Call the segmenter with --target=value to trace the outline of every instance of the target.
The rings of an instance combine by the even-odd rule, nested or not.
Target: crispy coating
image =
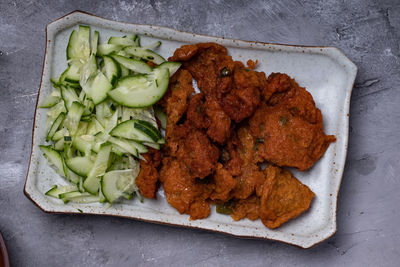
[[[136,180],[136,184],[138,187],[142,195],[146,198],[155,198],[155,194],[157,189],[157,183],[159,178],[159,174],[157,170],[161,162],[161,151],[149,148],[149,152],[141,155],[147,160],[140,160],[140,172]]]
[[[184,138],[183,142],[183,146],[180,146],[177,157],[182,161],[188,169],[192,177],[201,179],[213,173],[216,167],[217,162],[220,154],[219,149],[215,145],[211,143],[209,139],[204,133],[199,130],[193,130]]]
[[[200,90],[208,96],[214,97],[224,112],[235,122],[239,122],[253,114],[260,102],[260,91],[264,90],[263,86],[266,86],[266,78],[264,72],[256,72],[244,66],[241,62],[235,61],[228,55],[225,47],[214,43],[199,43],[201,44],[183,46],[175,51],[174,55],[168,60],[175,61],[184,61],[183,67],[189,71],[196,80]],[[256,66],[250,63],[251,67]]]
[[[205,107],[205,113],[210,123],[208,128],[206,132],[209,137],[215,142],[220,144],[224,144],[230,136],[231,132],[231,120],[229,116],[223,111],[220,105],[217,100],[213,97],[209,96],[206,100]]]
[[[241,199],[235,202],[234,208],[232,210],[231,214],[230,214],[233,219],[233,220],[237,221],[243,219],[243,218],[247,218],[251,220],[255,220],[259,218],[260,200],[260,198],[255,195],[253,195],[248,198],[244,199]]]
[[[210,199],[213,200],[219,200],[225,202],[229,200],[231,198],[230,193],[232,189],[236,187],[237,183],[237,180],[233,178],[230,172],[224,168],[222,164],[218,163],[217,166],[216,173],[215,171],[214,178],[215,186],[211,195],[210,194]]]
[[[259,195],[261,194],[262,186],[264,182],[264,175],[257,164],[259,160],[257,151],[255,150],[256,142],[255,138],[250,133],[249,127],[245,126],[238,129],[237,131],[238,145],[236,149],[242,164],[240,166],[241,170],[241,174],[238,176],[236,178],[238,182],[232,193],[235,198],[240,199],[246,199],[255,192]]]
[[[193,179],[189,171],[183,162],[171,157],[165,157],[163,160],[162,168],[160,172],[160,180],[162,181],[168,203],[175,208],[182,214],[185,213],[190,214],[190,219],[199,219],[208,217],[210,210],[209,205],[206,201],[211,191],[208,188],[207,184],[198,183],[195,179]]]
[[[218,102],[214,97],[210,96],[205,97],[205,93],[200,93],[193,96],[190,101],[187,113],[187,120],[189,124],[196,128],[201,129],[205,129],[207,134],[211,139],[213,141],[220,144],[224,144],[228,139],[230,135],[231,131],[231,120],[229,116],[223,111]]]
[[[320,110],[316,108],[311,94],[303,88],[299,87],[295,81],[285,74],[274,74],[267,79],[270,83],[268,91],[264,96],[269,98],[267,102],[260,105],[258,109],[249,121],[251,132],[255,137],[263,141],[258,146],[258,152],[261,157],[270,162],[280,166],[295,167],[302,171],[309,169],[324,153],[331,142],[335,141],[335,136],[326,136],[323,130],[322,117]],[[270,94],[273,90],[276,93]]]
[[[192,86],[192,75],[186,70],[180,69],[171,77],[168,90],[167,91],[163,98],[159,103],[165,110],[169,121],[171,125],[175,125],[186,111],[190,95],[195,92]]]
[[[169,60],[182,62],[183,66],[171,79],[167,93],[159,104],[167,111],[166,143],[163,147],[164,156],[160,176],[168,203],[182,213],[189,214],[192,220],[209,217],[210,209],[209,203],[217,203],[221,213],[229,213],[234,220],[246,218],[253,220],[260,218],[267,227],[274,228],[297,216],[308,209],[314,194],[310,189],[295,178],[290,172],[270,164],[263,172],[258,164],[268,162],[276,165],[296,167],[300,170],[307,170],[323,155],[330,142],[335,140],[334,136],[326,136],[323,130],[321,112],[315,106],[312,96],[287,75],[275,73],[266,78],[264,73],[253,71],[258,62],[249,60],[246,67],[240,62],[232,60],[225,47],[214,43],[181,46]],[[151,160],[143,163],[143,173],[138,178],[140,183],[145,184],[145,176],[155,177],[153,171],[157,168]],[[201,92],[195,95],[191,84],[194,77]],[[153,187],[148,186],[150,193],[154,193]],[[144,192],[147,185],[142,185]]]
[[[312,200],[315,195],[309,188],[298,180],[288,171],[275,166],[270,165],[265,169],[266,179],[264,184],[261,198],[260,211],[259,215],[264,225],[270,228],[276,228],[278,227],[287,221],[296,217],[305,211],[309,209]]]

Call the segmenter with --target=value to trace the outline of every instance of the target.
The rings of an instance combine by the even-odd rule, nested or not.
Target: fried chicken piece
[[[159,103],[164,109],[168,118],[169,125],[175,125],[186,111],[190,95],[195,92],[192,86],[192,75],[188,71],[183,69],[179,69],[170,79],[169,87],[166,93],[162,99]]]
[[[206,100],[205,107],[205,113],[208,118],[210,122],[209,126],[206,132],[209,137],[215,142],[220,144],[224,144],[230,136],[231,132],[231,120],[229,116],[223,111],[219,103],[213,97],[209,96]]]
[[[210,122],[205,112],[206,107],[205,106],[205,94],[203,93],[198,93],[193,96],[190,100],[186,115],[188,123],[195,128],[200,129],[205,129],[209,127],[210,123]]]
[[[207,134],[211,139],[213,141],[220,144],[224,144],[227,140],[230,135],[231,131],[231,120],[227,114],[223,111],[218,102],[215,98],[210,96],[206,97],[204,93],[200,93],[193,96],[190,101],[187,113],[187,118],[188,122],[196,128],[201,129],[205,129]]]
[[[169,157],[165,157],[163,160],[162,168],[160,172],[160,179],[163,184],[164,189],[167,200],[170,205],[177,209],[179,213],[184,214],[182,213],[190,214],[190,219],[200,219],[208,217],[210,210],[209,205],[206,201],[211,192],[209,185],[200,183],[193,178],[185,165],[182,161]]]
[[[213,192],[211,193],[210,198],[212,200],[219,200],[225,202],[229,200],[231,198],[230,195],[231,190],[237,185],[237,180],[233,178],[229,171],[224,168],[222,164],[218,163],[216,171],[213,178],[214,178],[215,187],[213,188]]]
[[[204,133],[199,130],[193,130],[184,138],[183,142],[183,146],[180,146],[178,153],[178,159],[182,161],[188,169],[191,174],[193,178],[198,178],[202,179],[211,174],[212,174],[215,169],[219,156],[220,152],[218,148],[213,144],[212,144],[208,138]]]
[[[309,209],[312,200],[315,195],[309,188],[298,180],[288,171],[275,166],[270,165],[265,169],[266,179],[263,188],[261,199],[260,211],[259,215],[264,225],[272,229],[278,227],[287,221],[294,218]]]
[[[147,160],[140,160],[140,172],[136,180],[136,184],[138,187],[142,195],[146,198],[155,198],[155,194],[157,189],[157,183],[159,178],[159,174],[157,170],[161,162],[161,151],[149,148],[149,152],[141,155]]]
[[[233,219],[233,220],[237,221],[243,219],[243,218],[247,218],[251,220],[257,220],[259,217],[260,202],[260,198],[255,195],[253,195],[246,199],[241,199],[235,202],[235,204],[230,215]]]
[[[331,135],[326,136],[323,130],[322,117],[320,110],[316,108],[311,94],[303,88],[299,87],[295,81],[285,74],[274,74],[267,79],[270,83],[268,87],[268,93],[265,93],[264,97],[269,97],[267,103],[262,103],[249,122],[252,135],[262,141],[258,146],[258,154],[266,160],[277,165],[282,166],[295,167],[302,171],[309,169],[324,154],[330,143],[335,141],[335,137]],[[272,91],[276,92],[271,95],[269,95]]]
[[[253,114],[260,103],[260,91],[266,83],[265,73],[260,73],[247,69],[246,70],[241,62],[240,64],[236,64],[233,73],[233,84],[232,89],[223,94],[219,98],[223,110],[237,123],[250,116]]]
[[[225,47],[214,43],[199,43],[201,44],[183,46],[175,51],[174,56],[168,59],[171,61],[183,61],[183,68],[188,70],[196,80],[200,90],[208,96],[215,97],[223,111],[235,122],[239,122],[253,114],[260,102],[260,91],[264,90],[263,86],[266,86],[266,78],[264,72],[256,72],[244,66],[241,62],[235,61],[228,55]]]
[[[237,130],[238,145],[236,149],[240,159],[241,159],[241,174],[238,176],[236,178],[238,182],[232,193],[235,198],[240,199],[246,199],[256,191],[257,195],[261,195],[262,186],[265,179],[264,175],[257,164],[259,161],[257,150],[255,149],[257,144],[255,138],[250,134],[250,130],[248,126],[244,126]]]

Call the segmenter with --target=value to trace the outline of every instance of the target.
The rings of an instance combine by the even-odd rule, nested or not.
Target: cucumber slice
[[[156,117],[160,122],[161,128],[165,130],[167,125],[167,117],[165,113],[161,108],[156,106],[154,110],[154,112]]]
[[[45,146],[41,145],[39,147],[44,154],[45,158],[48,160],[49,164],[55,166],[57,173],[65,177],[66,175],[66,168],[62,158],[59,152],[49,146]]]
[[[94,31],[94,33],[91,43],[91,52],[94,56],[95,55],[97,54],[97,50],[99,38],[99,33],[98,31]]]
[[[58,151],[62,151],[64,148],[64,140],[63,138],[59,140],[54,144],[54,149]]]
[[[73,102],[79,102],[79,98],[74,89],[66,86],[61,86],[60,89],[62,99],[64,100],[65,106],[66,109],[69,110]]]
[[[108,93],[111,99],[121,105],[129,107],[145,107],[150,106],[156,103],[165,93],[168,87],[169,79],[169,70],[165,68],[155,68],[151,74],[146,76],[141,75],[129,77],[124,78],[117,83],[116,88]]]
[[[72,144],[72,146],[82,153],[86,156],[90,155],[94,142],[95,138],[91,135],[83,135],[81,136],[77,136],[73,139]]]
[[[66,110],[65,105],[63,100],[62,100],[50,109],[47,113],[48,119],[52,121],[53,121],[58,117],[60,113],[65,112],[66,112]]]
[[[94,165],[83,184],[83,186],[89,193],[93,194],[97,194],[100,187],[100,179],[99,177],[103,176],[107,168],[109,158],[111,150],[111,144],[107,143],[109,144],[105,144],[101,147],[94,163]]]
[[[140,38],[137,34],[134,38],[135,46],[140,47],[141,46],[140,42]]]
[[[143,145],[145,145],[154,149],[159,150],[160,150],[160,144],[157,143],[143,142]]]
[[[112,89],[112,85],[108,79],[101,71],[97,71],[97,74],[93,77],[89,79],[86,86],[87,94],[92,100],[95,105],[99,104],[107,98],[107,93]]]
[[[51,140],[58,129],[63,122],[66,116],[64,112],[63,112],[59,114],[59,115],[52,125],[47,135],[46,140],[48,143]]]
[[[97,48],[97,56],[103,56],[118,52],[119,51],[125,46],[114,44],[99,44]]]
[[[101,198],[100,196],[86,195],[87,194],[83,195],[74,197],[67,198],[68,202],[71,202],[81,204],[86,204],[90,203],[101,202]]]
[[[77,33],[74,29],[70,36],[68,45],[67,46],[67,60],[73,59],[77,59],[86,60],[90,55],[90,42],[89,44],[90,36],[90,27],[88,26],[79,25],[79,29]]]
[[[122,65],[119,65],[121,69],[121,76],[119,77],[124,77],[129,75],[130,74],[130,70]]]
[[[138,37],[134,34],[130,36],[116,37],[110,37],[108,41],[108,44],[112,44],[126,46],[134,46],[136,45],[135,40]]]
[[[78,61],[73,61],[69,66],[63,76],[65,81],[72,83],[79,83],[81,70],[82,64]]]
[[[77,136],[85,135],[87,131],[88,123],[84,121],[81,120],[78,125],[77,131],[75,133],[76,137]]]
[[[89,90],[88,87],[88,82],[91,77],[96,74],[97,68],[98,68],[97,63],[96,57],[93,55],[92,54],[89,58],[81,68],[81,70],[79,78],[79,82],[82,88],[85,92],[87,94]]]
[[[107,56],[104,56],[103,59],[103,63],[104,65],[102,70],[105,75],[109,80],[111,84],[113,84],[118,80],[121,75],[121,68],[117,61],[111,57]]]
[[[122,151],[122,152],[126,152],[136,157],[138,157],[138,150],[136,146],[130,143],[130,140],[125,140],[113,137],[111,137],[107,140],[118,147],[116,148]]]
[[[118,170],[107,172],[103,177],[101,183],[102,191],[107,201],[111,203],[115,202],[126,194],[130,194],[137,190],[137,187],[135,182],[140,170],[140,165],[137,163],[136,168],[132,169],[122,170]]]
[[[75,157],[67,159],[65,162],[68,168],[75,173],[83,177],[87,177],[94,165],[94,163],[89,159],[91,158],[84,156],[86,157]]]
[[[157,141],[162,138],[162,136],[161,134],[155,126],[147,121],[136,119],[134,120],[135,124],[135,127],[139,127],[136,125],[139,124],[141,126],[146,127],[150,132],[151,130],[152,134],[154,140],[156,139]]]
[[[145,48],[130,46],[123,49],[123,51],[124,51],[130,55],[136,57],[140,58],[147,61],[150,61],[158,65],[166,61],[163,57],[156,53],[151,50]]]
[[[141,60],[133,59],[123,56],[122,56],[115,54],[110,55],[120,64],[125,67],[135,72],[140,73],[149,73],[152,71],[151,67]]]
[[[61,186],[54,185],[51,189],[46,192],[45,195],[50,196],[55,198],[59,198],[59,195],[62,194],[73,191],[76,191],[77,189],[77,187],[75,185]]]
[[[69,136],[69,134],[67,130],[68,129],[62,128],[56,132],[51,139],[54,141],[57,141],[63,138],[65,137],[63,136]]]
[[[80,103],[75,101],[76,102],[73,102],[65,119],[64,124],[64,125],[68,130],[71,135],[74,136],[78,128],[79,123],[84,110],[84,106]]]
[[[64,203],[68,203],[69,201],[77,203],[84,203],[82,202],[77,202],[77,200],[79,200],[86,197],[86,198],[93,197],[92,195],[86,192],[81,192],[78,190],[75,191],[67,192],[59,195],[59,198],[63,200]]]
[[[129,120],[119,124],[113,129],[111,130],[110,135],[117,137],[121,137],[123,138],[130,139],[141,142],[158,142],[151,137],[154,136],[151,131],[150,131],[145,127],[137,128],[137,123],[135,124],[134,120]]]
[[[122,109],[122,113],[121,122],[132,119],[137,119],[147,121],[153,125],[154,127],[158,127],[155,117],[153,108],[151,105],[150,107],[142,108],[135,108],[123,107]]]
[[[170,77],[172,77],[177,71],[181,66],[182,64],[178,62],[164,62],[157,66],[156,68],[160,69],[161,68],[168,68]]]
[[[144,49],[148,49],[152,50],[153,49],[157,49],[162,44],[161,41],[157,41],[157,42],[141,47]]]
[[[61,99],[60,94],[54,95],[53,93],[49,95],[43,100],[39,106],[39,108],[50,108],[56,105],[60,100]]]

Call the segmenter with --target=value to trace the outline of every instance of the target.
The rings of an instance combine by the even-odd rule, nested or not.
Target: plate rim
[[[32,132],[32,139],[29,163],[23,191],[26,197],[30,200],[45,213],[56,214],[83,214],[107,216],[126,218],[136,220],[158,224],[195,229],[204,230],[218,233],[238,238],[249,239],[256,239],[276,241],[305,249],[313,247],[325,241],[334,235],[337,230],[337,208],[339,193],[343,176],[348,149],[349,117],[351,96],[358,69],[356,65],[338,48],[329,46],[314,46],[296,45],[273,43],[254,41],[243,40],[205,35],[192,33],[174,29],[169,27],[144,24],[130,23],[106,19],[96,15],[91,14],[85,11],[75,10],[47,24],[46,29],[46,43],[41,78],[36,101],[35,109]],[[331,223],[328,222],[323,229],[328,228],[323,238],[316,241],[309,242],[299,241],[300,242],[282,240],[274,237],[264,237],[238,234],[234,234],[226,231],[215,229],[205,228],[193,225],[185,225],[135,217],[121,214],[108,214],[91,211],[82,213],[78,211],[61,211],[46,209],[42,204],[35,200],[32,196],[35,192],[31,192],[32,188],[28,187],[28,182],[31,174],[33,150],[35,135],[36,122],[39,99],[43,84],[45,72],[45,66],[48,60],[49,32],[54,25],[58,22],[74,16],[91,17],[100,20],[104,22],[121,24],[126,25],[148,27],[149,29],[156,28],[200,37],[221,39],[228,41],[241,43],[242,42],[246,43],[251,46],[254,45],[270,46],[270,48],[299,49],[311,50],[318,53],[318,49],[324,49],[340,56],[345,63],[344,66],[350,69],[346,72],[350,80],[349,86],[345,91],[346,95],[344,109],[343,113],[347,114],[347,118],[343,121],[345,133],[344,138],[344,145],[338,149],[344,149],[344,155],[341,163],[343,167],[338,171],[338,186],[332,191],[335,191],[334,216]],[[329,56],[326,52],[321,54]]]

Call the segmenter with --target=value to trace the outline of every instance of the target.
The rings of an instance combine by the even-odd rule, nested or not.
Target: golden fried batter
[[[208,217],[210,212],[209,202],[218,204],[218,212],[229,214],[235,220],[246,218],[253,220],[260,218],[267,227],[274,228],[297,216],[308,209],[314,194],[310,189],[295,178],[291,173],[276,166],[296,167],[300,170],[307,170],[323,155],[330,143],[335,140],[334,136],[326,136],[323,130],[321,112],[316,106],[311,95],[286,74],[273,73],[266,80],[265,73],[253,71],[258,62],[249,60],[246,67],[241,62],[232,60],[225,47],[214,43],[202,43],[180,47],[169,60],[183,62],[182,68],[171,78],[167,93],[159,103],[167,112],[166,143],[163,147],[164,156],[160,176],[168,203],[182,213],[189,214],[191,219],[200,219]],[[156,186],[156,166],[150,157],[147,162],[141,162],[142,170],[138,178],[139,188],[146,197],[153,197]],[[201,92],[195,95],[192,85],[193,77],[196,81]],[[273,163],[262,172],[259,164],[266,162]]]
[[[298,180],[288,171],[275,166],[270,165],[265,169],[266,179],[264,184],[261,198],[260,213],[259,215],[263,223],[270,228],[276,228],[285,222],[296,217],[308,209],[310,206],[311,201],[315,195],[309,188]]]
[[[263,94],[270,99],[265,103],[261,104],[249,121],[252,134],[261,141],[258,147],[259,155],[268,161],[277,165],[282,166],[295,167],[302,171],[309,169],[324,153],[331,142],[335,141],[335,136],[326,136],[323,130],[321,111],[316,107],[312,97],[304,88],[299,87],[295,81],[285,74],[272,74],[268,79],[268,92]],[[270,94],[273,90],[274,94]]]
[[[234,206],[230,215],[233,219],[233,220],[237,221],[243,219],[243,218],[247,218],[251,220],[255,220],[259,218],[260,200],[260,198],[254,195],[253,195],[246,199],[241,199],[235,202]]]
[[[198,130],[193,130],[187,135],[183,141],[183,146],[180,146],[178,153],[178,159],[182,161],[185,165],[193,177],[201,179],[213,173],[216,167],[217,162],[219,157],[219,150],[215,145],[211,143],[207,136],[202,132]]]
[[[235,198],[240,199],[246,199],[256,191],[259,196],[261,193],[262,186],[264,182],[264,175],[257,164],[259,160],[256,148],[257,143],[254,137],[250,133],[250,129],[246,126],[238,129],[237,132],[237,136],[239,143],[237,147],[237,151],[242,163],[240,167],[241,169],[241,174],[238,176],[236,178],[238,182],[232,193]]]
[[[222,165],[223,164],[218,163],[216,171],[214,176],[215,186],[212,193],[211,194],[210,199],[213,200],[219,200],[225,202],[229,200],[231,198],[230,195],[231,190],[237,185],[237,180],[233,178],[229,171],[225,169]]]
[[[253,114],[260,102],[260,90],[264,90],[263,86],[266,86],[266,78],[264,73],[252,71],[250,68],[246,68],[241,62],[235,61],[228,55],[225,47],[214,43],[199,43],[201,44],[183,46],[175,51],[174,55],[168,60],[175,61],[184,61],[183,67],[189,71],[196,80],[200,90],[208,96],[214,97],[224,112],[235,122],[239,122]]]
[[[231,120],[227,114],[223,111],[218,102],[214,97],[210,96],[205,97],[205,93],[200,93],[195,95],[191,98],[187,112],[187,122],[194,127],[200,129],[205,129],[207,134],[211,139],[213,141],[220,144],[224,144],[230,136],[231,130]]]
[[[159,174],[157,170],[161,162],[161,151],[149,148],[149,152],[141,155],[147,160],[140,160],[140,171],[139,175],[136,180],[136,184],[144,198],[155,198],[155,194],[157,189],[157,183],[159,178]]]
[[[195,179],[193,179],[189,171],[183,162],[170,157],[165,157],[163,160],[162,168],[160,172],[160,179],[163,185],[168,203],[175,208],[182,214],[185,213],[190,214],[191,219],[199,219],[208,217],[210,210],[209,205],[206,201],[210,194],[210,191],[207,184],[198,183]]]

